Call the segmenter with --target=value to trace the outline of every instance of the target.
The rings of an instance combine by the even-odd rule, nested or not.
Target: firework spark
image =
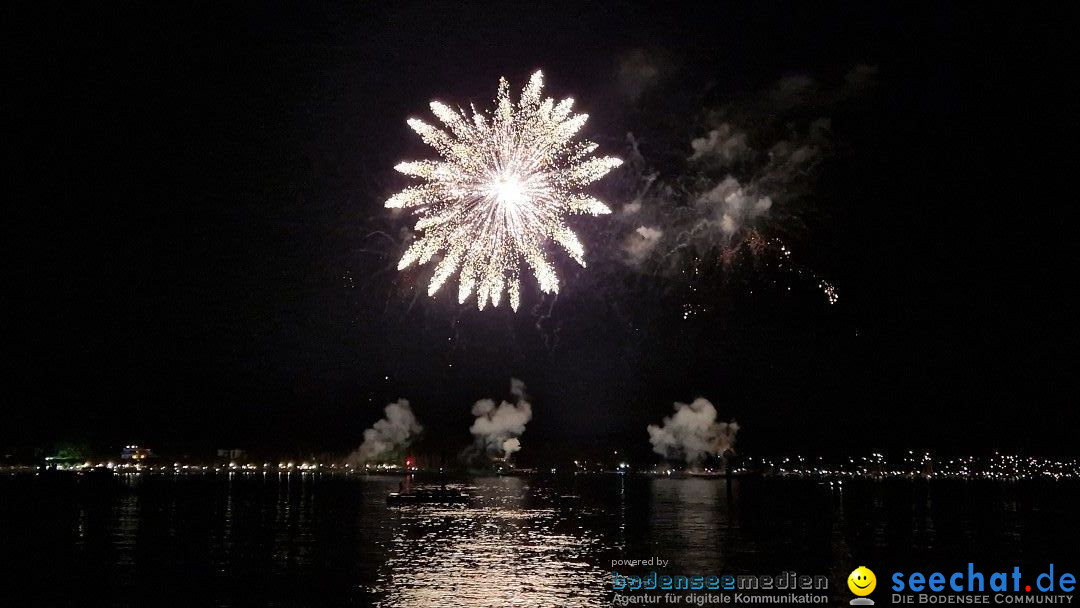
[[[571,114],[573,99],[541,99],[543,77],[540,70],[533,74],[516,105],[511,102],[507,80],[501,78],[494,113],[456,111],[437,101],[429,105],[447,131],[413,118],[407,124],[441,155],[444,160],[404,162],[394,167],[399,172],[426,181],[391,196],[385,207],[413,209],[419,217],[414,230],[423,234],[407,248],[398,265],[399,271],[415,263],[425,264],[441,253],[427,292],[433,296],[451,275],[459,273],[458,303],[462,303],[476,290],[478,308],[499,304],[504,293],[508,293],[511,309],[518,310],[521,295],[519,272],[522,262],[530,267],[543,293],[558,291],[558,278],[547,252],[550,241],[557,243],[579,264],[585,267],[583,243],[565,222],[571,214],[603,215],[611,212],[605,203],[582,192],[583,187],[603,177],[622,162],[619,158],[592,156],[598,145],[573,139],[588,118],[588,114]]]

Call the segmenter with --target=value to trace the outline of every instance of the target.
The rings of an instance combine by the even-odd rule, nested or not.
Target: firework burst
[[[582,192],[583,187],[601,178],[623,162],[618,158],[592,156],[598,145],[573,139],[589,115],[571,113],[573,100],[542,99],[543,75],[535,72],[515,105],[510,99],[508,82],[501,78],[494,113],[455,111],[438,101],[429,104],[434,115],[445,125],[446,131],[414,118],[407,122],[443,159],[405,162],[395,167],[398,172],[424,180],[423,184],[409,187],[389,198],[385,207],[412,209],[419,217],[414,229],[421,234],[406,250],[398,265],[399,271],[415,263],[426,264],[441,253],[427,291],[433,296],[452,274],[459,273],[458,303],[463,303],[475,290],[479,309],[483,310],[488,302],[497,307],[506,292],[512,309],[518,310],[521,292],[519,274],[523,262],[533,271],[542,292],[556,292],[560,283],[548,253],[554,241],[578,264],[585,266],[583,244],[565,222],[573,214],[601,215],[611,211],[603,202]]]

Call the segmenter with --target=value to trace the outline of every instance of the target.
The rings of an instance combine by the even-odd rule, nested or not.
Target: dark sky
[[[394,398],[409,398],[433,442],[449,450],[468,441],[469,407],[479,397],[506,397],[511,375],[525,380],[536,408],[521,457],[543,444],[567,451],[621,445],[647,459],[645,425],[670,412],[672,403],[705,396],[743,425],[739,445],[751,452],[822,452],[926,446],[952,451],[1020,448],[1038,452],[1074,452],[1076,415],[1075,237],[1064,213],[1076,200],[1065,187],[1075,160],[1075,104],[1066,102],[1067,20],[1051,11],[985,14],[975,7],[725,3],[677,11],[670,3],[592,5],[344,3],[341,9],[265,2],[260,6],[56,6],[4,17],[18,31],[9,44],[5,98],[7,164],[18,184],[7,196],[4,348],[8,359],[0,442],[19,445],[71,438],[108,446],[136,439],[169,448],[233,445],[266,450],[345,450]],[[828,307],[815,290],[744,268],[732,282],[701,284],[710,312],[687,322],[680,313],[687,286],[611,267],[578,272],[560,262],[566,283],[558,301],[544,300],[528,282],[521,313],[412,297],[415,277],[393,271],[405,218],[389,216],[381,202],[404,183],[391,169],[399,160],[428,154],[403,121],[425,113],[429,99],[486,104],[500,75],[520,86],[534,69],[544,68],[552,95],[573,95],[592,116],[585,132],[608,153],[623,153],[628,131],[640,139],[643,156],[667,179],[684,170],[692,138],[705,136],[708,110],[738,105],[750,123],[778,118],[759,100],[784,78],[809,77],[827,90],[858,65],[876,67],[873,86],[856,98],[811,108],[831,118],[834,148],[818,168],[790,234],[801,264],[838,287],[842,299]],[[635,60],[657,69],[640,92],[633,88]],[[584,231],[587,251],[604,245]]]

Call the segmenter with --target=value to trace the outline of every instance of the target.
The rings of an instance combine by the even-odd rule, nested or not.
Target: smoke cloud
[[[525,425],[532,419],[532,409],[525,392],[525,384],[520,380],[512,378],[510,392],[515,398],[514,404],[503,400],[498,406],[492,399],[483,399],[476,402],[472,409],[472,413],[476,418],[470,429],[475,438],[477,448],[490,457],[507,460],[514,453],[521,449],[520,436],[525,432]]]
[[[777,288],[778,280],[821,293],[824,304],[836,304],[839,290],[813,269],[801,263],[797,254],[814,222],[823,221],[814,192],[823,167],[844,148],[831,116],[843,116],[874,88],[878,70],[875,66],[855,65],[844,78],[825,81],[803,74],[785,75],[762,89],[735,96],[711,90],[704,95],[711,105],[698,109],[690,136],[676,141],[649,131],[639,136],[627,133],[622,168],[605,183],[606,199],[626,201],[610,216],[604,232],[592,235],[590,270],[582,281],[596,276],[598,294],[615,289],[661,289],[678,303],[685,320],[713,311],[726,289],[747,289],[752,294],[758,278],[765,278],[764,289]],[[684,125],[686,118],[672,116],[672,124]],[[628,274],[638,281],[620,283]],[[654,111],[651,104],[641,111]]]
[[[519,451],[521,448],[521,444],[519,438],[510,438],[503,442],[502,446],[504,452],[507,459],[515,452]]]
[[[819,165],[833,155],[835,148],[830,112],[840,111],[845,103],[872,88],[878,67],[856,64],[840,82],[823,83],[805,74],[785,75],[768,88],[701,111],[699,134],[691,138],[680,167],[669,164],[677,150],[653,150],[654,163],[646,159],[635,136],[629,134],[621,174],[626,195],[632,202],[611,219],[622,220],[622,262],[635,269],[672,278],[695,275],[687,267],[731,258],[730,254],[767,232],[792,236],[802,224],[802,205],[813,187]],[[656,164],[666,167],[661,176]]]
[[[348,457],[347,462],[354,465],[376,462],[383,462],[397,457],[423,429],[417,420],[407,400],[401,399],[384,407],[385,417],[379,420],[370,428],[364,431],[364,440],[360,447]]]
[[[642,225],[628,235],[624,241],[623,246],[623,250],[629,257],[632,262],[639,263],[648,257],[659,243],[663,235],[663,231],[653,227]]]
[[[683,460],[688,464],[698,464],[709,456],[723,456],[725,452],[734,451],[735,436],[740,427],[734,420],[730,422],[717,422],[717,412],[712,403],[705,398],[699,398],[688,404],[675,402],[675,415],[665,417],[661,425],[648,425],[647,429],[654,452],[672,460]]]
[[[671,69],[669,62],[666,58],[655,52],[647,52],[643,49],[635,49],[628,53],[619,60],[617,68],[618,83],[622,93],[632,101],[638,100],[645,92],[654,87],[661,81],[665,73]]]
[[[696,160],[707,158],[719,163],[729,164],[747,157],[751,152],[747,142],[747,134],[743,132],[738,132],[728,123],[722,123],[716,128],[711,130],[706,137],[696,138],[691,141],[692,154],[689,160]]]

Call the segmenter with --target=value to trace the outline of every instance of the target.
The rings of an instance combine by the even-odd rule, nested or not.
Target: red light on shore
[[[407,457],[405,462],[406,466],[407,467],[411,468],[413,465],[413,460],[411,457]]]

